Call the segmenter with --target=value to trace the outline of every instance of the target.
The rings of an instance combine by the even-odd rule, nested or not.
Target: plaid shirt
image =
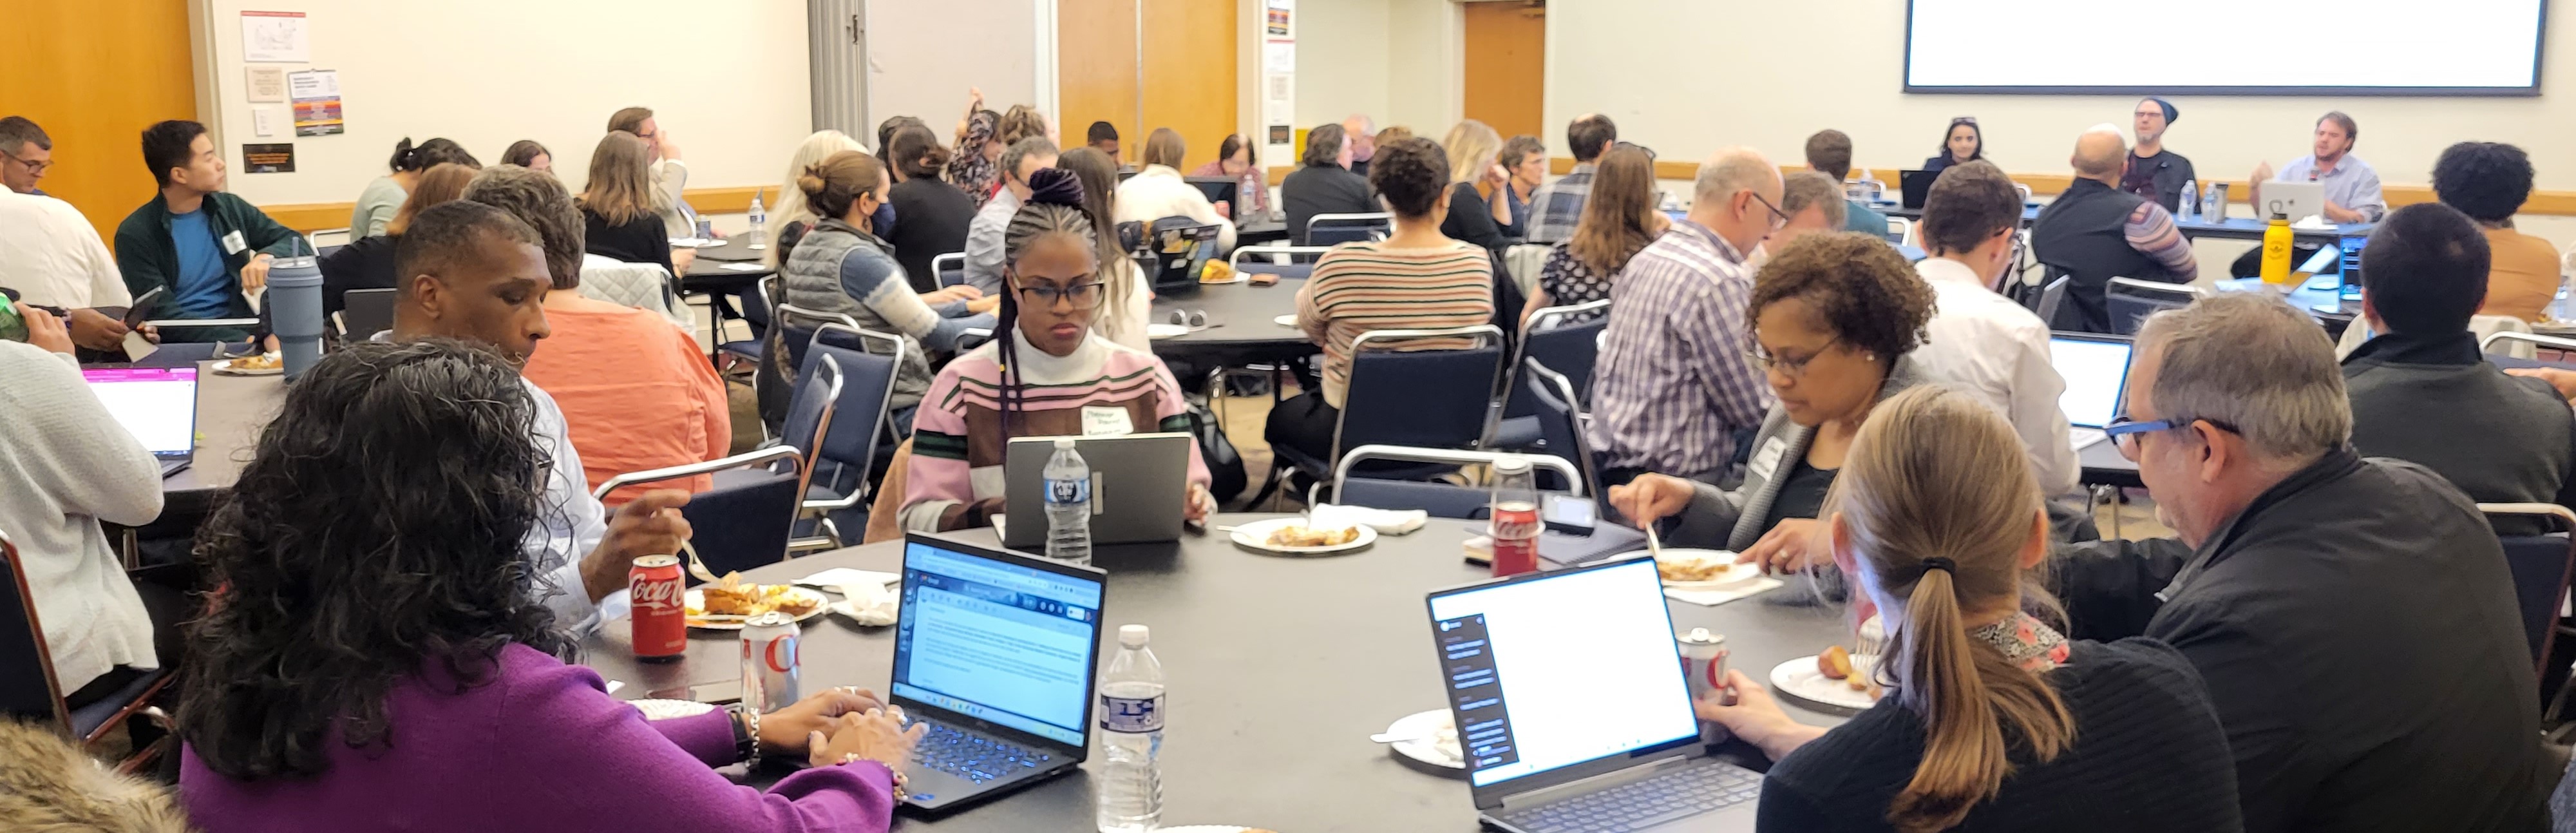
[[[1526,241],[1535,244],[1551,244],[1570,239],[1578,224],[1590,191],[1595,169],[1594,163],[1579,163],[1566,175],[1538,189],[1529,202]]]
[[[1747,316],[1753,273],[1742,254],[1711,230],[1688,220],[1676,220],[1669,231],[1633,258],[1613,283],[1609,319],[1596,370],[1592,442],[1604,467],[1645,469],[1684,477],[1714,472],[1729,464],[1734,452],[1734,432],[1759,425],[1773,399],[1763,371],[1748,357],[1750,326]]]

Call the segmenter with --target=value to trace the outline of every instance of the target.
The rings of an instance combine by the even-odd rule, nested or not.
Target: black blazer
[[[1451,200],[1448,214],[1441,227],[1441,232],[1448,237],[1483,247],[1498,255],[1517,241],[1509,237],[1491,215],[1491,204],[1478,193],[1472,183],[1456,183],[1451,186]]]
[[[345,293],[354,289],[396,288],[397,282],[394,255],[397,237],[390,235],[378,235],[352,241],[318,260],[317,265],[323,276],[323,309],[326,317],[343,309]]]
[[[1363,177],[1334,164],[1304,166],[1284,177],[1279,189],[1279,200],[1285,214],[1292,245],[1308,245],[1307,226],[1312,217],[1322,214],[1379,212],[1370,187]]]
[[[673,268],[670,241],[664,224],[658,215],[644,212],[622,225],[610,225],[602,216],[586,207],[581,208],[585,224],[585,252],[630,263],[657,264],[677,277],[678,271]]]
[[[916,292],[928,292],[937,289],[937,277],[930,264],[937,255],[963,252],[969,228],[977,212],[975,202],[961,190],[941,180],[926,177],[910,179],[893,186],[888,196],[897,216],[891,233],[884,238],[894,247],[894,257],[908,275],[910,284]]]

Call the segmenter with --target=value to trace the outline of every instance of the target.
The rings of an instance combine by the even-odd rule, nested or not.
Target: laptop
[[[2368,235],[2346,235],[2339,240],[2341,264],[2341,279],[2339,299],[2346,301],[2357,301],[2361,299],[2362,279],[2362,253],[2368,242]]]
[[[2257,221],[2267,221],[2276,214],[2284,215],[2294,224],[2313,216],[2324,214],[2325,197],[2323,184],[2314,182],[2274,181],[2262,183],[2259,196],[2263,203],[2255,212]]]
[[[81,371],[91,390],[121,424],[155,456],[164,479],[190,466],[195,443],[199,368],[188,366],[168,368],[100,368]]]
[[[1562,571],[1536,573],[1431,592],[1426,601],[1479,819],[1485,827],[1510,833],[1617,831],[1752,831],[1762,775],[1707,757],[1652,558],[1638,557]]]
[[[1901,207],[1908,209],[1921,210],[1928,199],[1928,192],[1939,175],[1939,171],[1904,170],[1900,172],[1900,187]]]
[[[2076,451],[2107,439],[2103,430],[2119,413],[2133,346],[2131,338],[2113,335],[2058,332],[2051,335],[2052,364],[2065,383],[2059,406],[2071,425],[2070,444]]]
[[[1185,182],[1196,188],[1207,198],[1211,205],[1222,203],[1236,203],[1241,182],[1236,177],[1217,176],[1211,177],[1189,176],[1184,178]],[[1238,218],[1242,216],[1241,205],[1234,205],[1231,209]]]
[[[929,535],[907,534],[890,693],[912,722],[929,725],[905,771],[910,791],[904,804],[915,812],[935,814],[987,800],[1076,768],[1087,756],[1105,579],[1102,570],[968,545]]]
[[[1094,544],[1176,541],[1182,532],[1191,439],[1187,433],[1148,433],[1077,438],[1076,449],[1091,470],[1093,515],[1089,528]],[[1053,454],[1055,437],[1024,437],[1011,439],[1004,450],[1005,512],[997,522],[1003,546],[1018,549],[1042,548],[1048,528],[1044,512],[1044,467]],[[1029,523],[1011,523],[1025,517]]]

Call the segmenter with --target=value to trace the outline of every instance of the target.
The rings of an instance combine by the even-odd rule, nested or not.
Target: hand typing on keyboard
[[[870,709],[862,713],[843,714],[835,723],[827,740],[825,732],[817,731],[809,734],[810,763],[815,766],[828,766],[858,760],[876,760],[899,773],[929,726],[916,724],[907,732],[903,727],[903,710],[897,705],[881,709]]]

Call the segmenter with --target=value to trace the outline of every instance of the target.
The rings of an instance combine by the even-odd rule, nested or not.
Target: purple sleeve
[[[737,763],[733,718],[728,710],[717,709],[698,715],[646,722],[648,726],[661,733],[665,739],[710,767],[720,767]]]
[[[863,763],[808,769],[785,778],[766,793],[733,783],[709,767],[713,745],[725,747],[715,759],[731,758],[731,736],[721,712],[657,724],[644,720],[638,711],[607,696],[595,671],[558,664],[516,674],[496,684],[507,688],[495,728],[500,765],[487,777],[523,787],[529,800],[519,810],[521,829],[610,829],[639,833],[721,830],[745,833],[885,833],[892,823],[891,773],[879,764]]]

